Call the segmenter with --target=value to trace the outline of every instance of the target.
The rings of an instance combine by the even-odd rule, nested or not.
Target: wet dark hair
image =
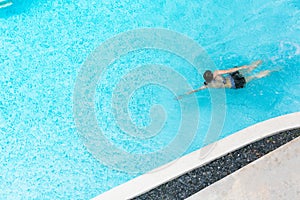
[[[213,79],[213,75],[212,71],[208,70],[207,69],[203,75],[204,80],[205,78],[206,83],[210,83]]]

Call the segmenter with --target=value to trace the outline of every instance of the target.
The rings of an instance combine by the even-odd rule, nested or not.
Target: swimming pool
[[[5,199],[38,198],[89,199],[135,177],[140,174],[111,168],[95,158],[86,146],[78,131],[74,118],[74,97],[76,82],[88,58],[104,42],[125,32],[142,28],[162,28],[194,41],[203,47],[218,68],[225,68],[241,64],[246,64],[256,59],[261,59],[265,61],[261,69],[282,68],[280,72],[275,72],[269,77],[252,82],[244,90],[226,90],[226,114],[224,126],[218,138],[225,137],[241,129],[266,119],[300,110],[300,68],[300,6],[298,1],[246,1],[242,4],[237,1],[231,3],[219,1],[145,1],[141,3],[137,1],[116,2],[110,1],[25,1],[15,1],[12,6],[0,10],[0,85],[0,143],[1,147],[0,168],[0,196]],[[181,112],[172,92],[157,85],[146,85],[136,90],[129,103],[130,115],[139,128],[150,124],[149,111],[153,104],[162,104],[168,115],[164,128],[152,137],[136,139],[118,128],[115,123],[111,103],[114,89],[126,73],[136,70],[138,66],[151,64],[167,66],[179,72],[192,87],[197,88],[202,81],[201,77],[185,59],[171,52],[158,49],[139,49],[121,57],[109,66],[103,73],[95,91],[96,118],[105,136],[117,146],[133,154],[145,154],[162,149],[175,137],[179,126]],[[210,92],[204,91],[183,100],[185,108],[191,112],[199,108],[199,126],[191,144],[187,146],[186,154],[203,146],[209,125],[211,113]],[[197,116],[190,116],[190,121],[197,120]],[[179,85],[174,85],[183,91],[187,89]],[[191,102],[197,100],[195,104]]]

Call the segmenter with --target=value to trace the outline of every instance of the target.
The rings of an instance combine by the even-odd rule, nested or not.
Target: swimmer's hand
[[[182,95],[179,95],[176,99],[176,100],[180,100],[181,99],[185,96],[192,94],[201,90],[203,90],[207,88],[207,87],[208,86],[204,85],[199,88],[195,90],[193,90]]]
[[[180,95],[174,98],[176,100],[180,100],[186,95]]]
[[[184,97],[190,94],[191,94],[191,92],[187,92],[187,93],[180,95],[174,98],[176,100],[180,100]]]
[[[188,95],[192,94],[201,90],[203,90],[209,87],[206,86],[208,85],[204,85],[199,88],[195,90],[189,91],[191,92],[185,93]]]

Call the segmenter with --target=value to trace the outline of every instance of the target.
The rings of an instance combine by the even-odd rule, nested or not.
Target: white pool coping
[[[256,200],[264,199],[275,200],[280,200],[284,199],[291,200],[300,199],[300,172],[299,168],[300,164],[300,137],[299,137],[283,145],[271,152],[254,161],[222,179],[212,184],[195,194],[185,200],[202,200],[200,199],[209,200],[241,200],[245,199]]]
[[[275,134],[279,132],[300,127],[300,112],[296,112],[267,120],[248,127],[229,136],[182,157],[174,161],[140,176],[131,180],[108,191],[92,199],[95,200],[129,199],[144,193],[185,173],[201,166],[240,148],[246,145]]]

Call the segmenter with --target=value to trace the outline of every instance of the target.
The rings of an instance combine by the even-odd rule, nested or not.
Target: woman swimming
[[[186,93],[188,95],[199,91],[208,88],[228,88],[235,89],[244,88],[246,84],[247,83],[255,79],[263,78],[264,77],[270,74],[273,71],[267,70],[263,71],[257,74],[256,74],[249,76],[245,76],[248,74],[253,71],[256,67],[260,65],[262,62],[261,60],[258,60],[249,65],[246,65],[229,69],[227,70],[217,70],[213,72],[207,69],[203,75],[204,80],[205,79],[204,85],[197,89]],[[223,76],[226,75],[228,76]]]

